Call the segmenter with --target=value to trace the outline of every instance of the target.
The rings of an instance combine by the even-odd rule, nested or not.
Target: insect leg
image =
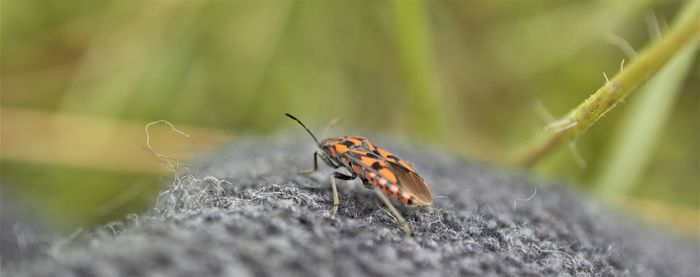
[[[318,161],[317,163],[318,157],[318,152],[314,152],[313,159],[313,168],[299,171],[299,174],[303,174],[305,175],[310,174],[317,171],[318,169]]]
[[[350,175],[346,175],[339,172],[334,172],[331,176],[331,185],[333,197],[333,206],[331,210],[330,217],[332,219],[334,219],[338,209],[339,205],[339,198],[335,181],[335,179],[347,180],[351,180],[356,178],[356,174]]]
[[[314,151],[313,162],[313,168],[299,171],[299,174],[302,174],[307,175],[312,173],[318,171],[318,158],[320,157],[322,161],[328,165],[333,168],[338,168],[339,166],[332,162],[324,153],[317,151],[315,153]]]
[[[335,169],[339,167],[339,165],[328,157],[328,155],[322,152],[318,152],[317,150],[318,155],[321,159],[325,163],[329,166]]]
[[[357,176],[357,175],[353,173],[351,174],[353,175],[346,175],[342,173],[338,172],[334,172],[333,174],[334,178],[340,179],[343,180],[352,180],[358,177]]]
[[[392,214],[403,228],[404,234],[404,239],[408,239],[411,235],[411,231],[409,226],[405,219],[404,218],[394,206],[388,198],[384,194],[379,188],[375,188],[374,190],[376,195],[381,199],[390,211]]]

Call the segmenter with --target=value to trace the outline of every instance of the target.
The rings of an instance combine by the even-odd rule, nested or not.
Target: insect
[[[411,231],[406,221],[397,210],[387,196],[407,206],[428,206],[432,204],[432,195],[428,186],[411,165],[383,149],[372,144],[367,138],[358,136],[345,136],[334,138],[327,138],[319,141],[313,133],[298,119],[289,113],[284,114],[299,123],[312,137],[320,149],[314,153],[314,165],[312,169],[300,172],[307,175],[318,170],[318,157],[333,169],[346,168],[350,175],[335,171],[330,175],[333,200],[333,206],[330,213],[331,218],[335,218],[339,204],[339,199],[335,179],[346,180],[352,180],[359,177],[366,188],[374,190],[376,195],[381,199],[402,227],[406,238],[411,236]]]

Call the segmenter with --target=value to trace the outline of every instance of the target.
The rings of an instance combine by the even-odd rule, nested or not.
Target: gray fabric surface
[[[126,219],[123,223],[83,233],[68,243],[54,244],[50,250],[4,271],[9,275],[50,276],[352,276],[568,276],[698,276],[699,251],[697,240],[683,240],[646,227],[624,216],[613,214],[563,186],[540,186],[534,196],[535,184],[523,177],[432,151],[386,141],[378,144],[411,162],[433,189],[435,211],[398,207],[413,229],[413,238],[403,241],[401,229],[373,193],[361,186],[360,181],[339,182],[341,204],[335,221],[327,219],[331,204],[328,167],[310,176],[297,175],[296,171],[310,166],[314,145],[308,138],[276,138],[243,141],[200,158],[159,197],[153,211]]]

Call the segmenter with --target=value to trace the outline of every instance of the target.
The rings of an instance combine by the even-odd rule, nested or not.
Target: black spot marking
[[[407,201],[407,205],[412,205],[413,203],[413,197],[409,198]]]
[[[349,140],[344,140],[340,143],[343,145],[349,148],[356,145],[353,142]]]
[[[377,170],[381,169],[382,168],[384,167],[377,161],[376,161],[371,165],[372,169]]]
[[[382,156],[377,155],[372,152],[366,152],[366,150],[363,154],[363,156],[374,159],[376,159]]]
[[[399,161],[399,158],[393,155],[388,155],[387,158],[395,161]]]

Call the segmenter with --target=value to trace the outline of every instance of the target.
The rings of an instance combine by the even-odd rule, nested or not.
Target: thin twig
[[[696,9],[688,11],[694,13],[685,20],[677,22],[664,37],[652,44],[612,79],[587,99],[557,122],[569,122],[569,128],[554,128],[547,130],[545,134],[531,146],[518,162],[525,167],[529,167],[535,164],[562,143],[570,140],[583,133],[645,81],[655,73],[682,47],[698,37],[700,30],[700,19]],[[682,14],[679,18],[683,18]]]
[[[158,120],[158,121],[147,123],[144,129],[146,136],[146,145],[148,149],[152,152],[155,157],[161,161],[166,163],[168,169],[174,173],[177,173],[177,169],[179,165],[179,161],[167,155],[162,154],[152,147],[150,140],[151,135],[149,130],[151,126],[157,124],[162,123],[170,126],[171,130],[188,138],[190,137],[190,135],[176,128],[173,124],[166,120]]]

